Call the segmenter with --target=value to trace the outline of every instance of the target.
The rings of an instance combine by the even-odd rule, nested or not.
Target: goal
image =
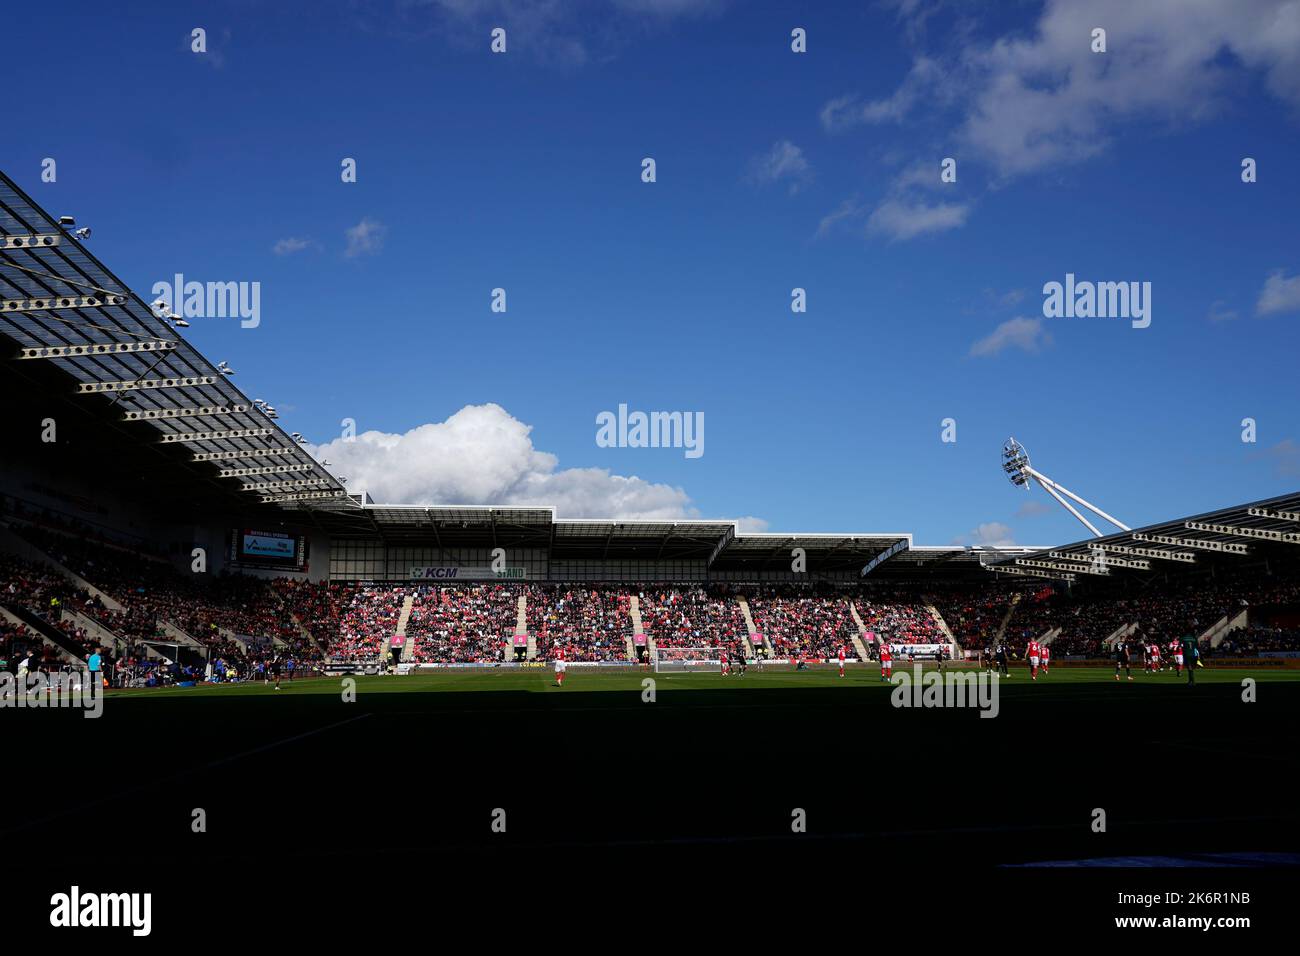
[[[660,646],[656,648],[655,661],[655,672],[677,672],[703,670],[721,670],[721,652],[719,648],[702,646],[696,647],[666,647]]]

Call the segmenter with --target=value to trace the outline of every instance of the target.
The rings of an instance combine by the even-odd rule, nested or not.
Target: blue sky
[[[267,399],[359,488],[391,501],[555,504],[560,516],[723,517],[771,531],[912,531],[919,543],[1059,543],[1084,534],[1040,489],[1028,496],[1007,484],[997,462],[1002,440],[1014,433],[1045,472],[1134,525],[1295,490],[1300,474],[1296,365],[1300,311],[1300,4],[1293,0],[1185,4],[904,2],[848,4],[673,0],[486,0],[134,3],[127,14],[76,0],[53,7],[7,5],[4,30],[28,50],[67,50],[6,103],[2,168],[49,210],[93,226],[92,250],[142,295],[178,271],[191,280],[260,282],[261,325],[199,318],[185,334],[212,359],[229,361],[248,395]],[[1044,318],[1042,286],[1070,272],[1082,280],[1151,282],[1151,320]],[[596,415],[618,408],[704,413],[706,451],[597,447]],[[507,53],[488,51],[494,26],[506,28]],[[358,441],[336,441],[344,417],[357,421]],[[957,160],[957,182],[938,181],[942,158]],[[807,289],[808,312],[791,313],[792,288]],[[1258,161],[1258,182],[1241,182],[1242,158]],[[357,159],[357,183],[340,181],[343,158]],[[207,53],[191,52],[192,28],[207,30]],[[1092,28],[1106,28],[1106,53],[1090,51]],[[807,53],[791,52],[793,28],[807,30]],[[506,289],[507,313],[489,311],[495,287]],[[656,159],[657,182],[641,182],[642,158]],[[57,160],[57,182],[41,182],[43,158]],[[1257,442],[1242,442],[1244,417],[1257,420]],[[957,442],[940,441],[946,417],[957,420]]]

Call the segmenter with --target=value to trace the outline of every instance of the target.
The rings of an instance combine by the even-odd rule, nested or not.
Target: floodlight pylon
[[[1070,499],[1125,532],[1131,531],[1130,527],[1071,491],[1034,468],[1025,447],[1013,437],[1004,442],[1002,453],[1002,466],[1010,481],[1016,486],[1028,488],[1031,481],[1036,481],[1043,489],[1087,528],[1095,537],[1103,537],[1102,532],[1065,498]]]

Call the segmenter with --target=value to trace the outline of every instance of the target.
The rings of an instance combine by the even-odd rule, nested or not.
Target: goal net
[[[659,646],[655,652],[655,672],[674,672],[704,670],[721,670],[721,653],[718,647],[667,647]]]

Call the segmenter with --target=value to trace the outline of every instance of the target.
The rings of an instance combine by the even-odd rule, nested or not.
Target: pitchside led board
[[[295,571],[304,571],[307,567],[307,541],[305,536],[251,529],[231,529],[229,558],[231,563],[243,567]]]

